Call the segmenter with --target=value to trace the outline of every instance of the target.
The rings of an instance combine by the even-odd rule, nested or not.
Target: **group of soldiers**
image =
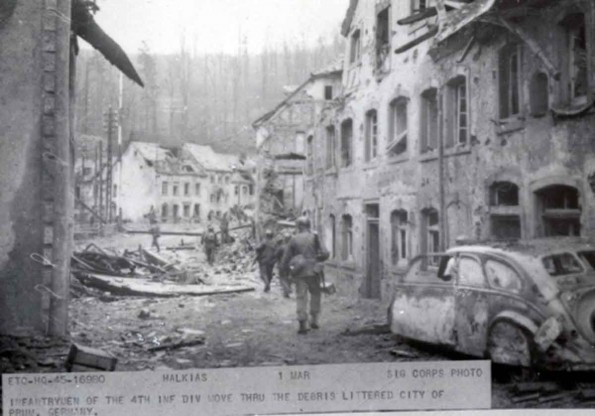
[[[306,217],[300,217],[296,222],[296,234],[275,241],[272,230],[267,230],[263,242],[256,248],[256,260],[259,264],[261,278],[264,284],[264,291],[269,293],[275,265],[277,263],[279,280],[284,297],[289,298],[291,293],[291,284],[295,284],[297,310],[297,316],[299,325],[298,334],[305,334],[311,329],[318,329],[321,304],[322,282],[324,278],[323,263],[329,257],[328,253],[320,241],[318,235],[310,231],[310,220]]]
[[[290,298],[292,291],[292,284],[295,284],[297,315],[299,325],[298,334],[305,334],[311,329],[318,329],[321,309],[321,302],[322,284],[324,280],[323,263],[329,256],[316,233],[312,232],[309,218],[305,216],[296,219],[296,232],[292,235],[286,235],[276,239],[272,230],[266,230],[264,239],[256,249],[256,256],[255,260],[259,265],[260,277],[264,284],[264,292],[270,292],[275,265],[277,265],[279,281],[284,298]],[[210,265],[214,264],[216,251],[220,243],[213,226],[209,225],[201,240],[207,260]],[[152,246],[159,250],[160,229],[155,213],[152,209],[148,215],[151,226]],[[221,243],[226,243],[229,237],[227,220],[221,225]]]

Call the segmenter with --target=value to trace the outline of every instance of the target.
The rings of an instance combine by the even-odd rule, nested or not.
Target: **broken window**
[[[376,65],[377,69],[387,69],[386,65],[390,58],[390,29],[389,18],[390,6],[384,9],[377,14],[376,25]]]
[[[180,218],[179,217],[179,206],[176,204],[174,204],[173,207],[173,215],[174,219]]]
[[[235,195],[239,195],[240,191],[239,192],[240,188],[239,185],[236,185],[234,188],[234,193]]]
[[[378,136],[377,110],[371,110],[366,113],[365,120],[365,161],[368,162],[376,158],[377,156]]]
[[[166,196],[168,193],[168,182],[164,182],[166,181],[162,182],[162,195]]]
[[[485,268],[488,281],[491,287],[497,289],[502,289],[518,293],[521,291],[522,287],[521,279],[516,271],[508,265],[502,262],[489,259],[485,264]]]
[[[456,145],[465,145],[468,140],[468,130],[469,126],[468,115],[468,105],[467,82],[465,76],[457,76],[448,82],[446,87],[445,118],[446,128],[445,147],[452,147]]]
[[[350,63],[354,63],[358,61],[359,61],[360,55],[361,42],[360,35],[360,30],[356,29],[351,36],[350,45]]]
[[[481,265],[476,259],[469,257],[465,256],[458,260],[458,269],[459,285],[464,286],[470,286],[481,287],[485,286],[485,282]]]
[[[408,213],[404,210],[394,210],[391,214],[390,220],[391,222],[391,261],[393,265],[397,265],[402,260],[406,260],[408,257],[408,239]]]
[[[440,252],[440,240],[439,217],[438,211],[433,208],[427,208],[422,211],[422,254],[431,254]],[[428,259],[428,264],[434,266],[438,265],[438,259],[431,255]]]
[[[388,148],[389,156],[397,156],[406,152],[407,148],[407,127],[408,118],[407,110],[408,106],[406,97],[399,97],[391,102],[389,112],[389,129],[390,141]]]
[[[552,276],[560,276],[579,273],[583,272],[584,270],[578,259],[572,253],[563,253],[543,257],[542,262],[547,272]]]
[[[306,156],[307,160],[306,173],[308,175],[312,175],[313,173],[313,136],[309,136],[307,139],[307,145]]]
[[[489,203],[492,208],[490,218],[491,234],[493,238],[506,240],[511,239],[517,239],[521,237],[521,226],[520,211],[515,208],[519,208],[519,189],[517,185],[510,182],[502,181],[500,182],[494,182],[489,189]],[[510,207],[513,207],[511,211]]]
[[[540,219],[538,231],[538,236],[580,236],[581,232],[581,226],[580,221],[581,213],[581,209],[578,190],[574,187],[563,185],[552,185],[536,192],[536,205]]]
[[[335,258],[336,256],[336,222],[335,217],[332,213],[329,217],[329,228],[330,238],[331,258]]]
[[[200,183],[196,183],[195,186],[195,195],[199,196],[200,194]]]
[[[200,216],[200,204],[194,204],[194,208],[193,215],[194,217],[199,218]]]
[[[537,117],[545,115],[549,108],[548,76],[544,72],[539,72],[534,74],[531,80],[529,91],[530,95],[530,107],[531,115]]]
[[[585,19],[584,13],[575,13],[564,17],[562,23],[566,28],[568,36],[569,48],[569,70],[570,92],[572,101],[581,103],[586,100],[588,89],[588,74],[587,51],[587,41]]]
[[[324,96],[325,100],[332,100],[333,98],[333,87],[330,85],[326,85],[324,88]]]
[[[184,204],[183,209],[183,216],[185,217],[189,217],[190,215],[190,205],[188,204]]]
[[[172,194],[173,196],[177,196],[178,194],[178,186],[179,186],[176,182],[173,186],[172,190]]]
[[[521,78],[520,75],[522,73],[521,64],[521,46],[513,43],[507,45],[500,50],[499,55],[499,96],[500,118],[505,119],[510,117],[520,115]]]
[[[248,193],[248,188],[247,186],[243,186],[242,189],[242,193],[245,195],[249,194]]]
[[[437,88],[431,88],[424,91],[421,95],[421,141],[421,153],[431,151],[437,148],[438,138],[438,111]]]
[[[211,175],[210,177],[210,181],[211,183],[215,183],[215,179],[214,175]]]
[[[494,182],[490,187],[490,206],[519,206],[519,189],[517,185],[513,183],[509,182]]]
[[[184,183],[184,195],[187,196],[190,194],[190,184],[188,183]]]
[[[168,205],[165,203],[163,203],[161,209],[161,214],[162,218],[166,218],[168,215]]]
[[[352,258],[353,252],[353,248],[352,246],[353,242],[352,219],[351,215],[343,215],[342,218],[342,260],[348,260]]]
[[[298,154],[303,155],[305,152],[305,133],[303,132],[297,132],[296,136],[295,137],[295,152]]]
[[[341,167],[347,167],[351,166],[353,161],[352,158],[353,157],[352,152],[353,130],[353,123],[351,119],[346,119],[341,125]]]
[[[335,126],[328,126],[326,129],[326,168],[329,169],[335,167],[335,139],[336,141]]]

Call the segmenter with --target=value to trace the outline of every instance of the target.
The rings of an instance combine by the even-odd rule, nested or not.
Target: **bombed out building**
[[[342,80],[343,94],[324,110],[313,135],[312,169],[306,170],[304,206],[319,220],[317,228],[332,254],[326,272],[337,277],[343,288],[365,297],[380,298],[388,296],[390,281],[405,270],[410,259],[421,254],[438,252],[454,245],[459,237],[478,240],[522,239],[568,235],[592,236],[595,232],[595,112],[593,107],[595,88],[595,3],[587,0],[469,0],[447,1],[396,0],[352,1],[341,29],[347,41]]]

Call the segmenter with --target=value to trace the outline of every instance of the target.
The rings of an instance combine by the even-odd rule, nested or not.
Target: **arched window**
[[[499,181],[492,184],[489,189],[490,221],[490,233],[493,238],[504,240],[521,238],[521,210],[519,204],[519,189],[517,185],[511,182]]]
[[[538,229],[536,234],[541,237],[556,236],[580,236],[581,232],[581,227],[580,220],[582,209],[580,205],[580,195],[578,190],[572,186],[562,185],[550,185],[535,192],[537,213],[538,217]]]
[[[509,182],[494,182],[490,187],[490,206],[519,206],[519,189],[517,185],[513,183]]]

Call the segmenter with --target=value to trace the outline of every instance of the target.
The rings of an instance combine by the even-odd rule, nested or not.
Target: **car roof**
[[[584,237],[550,237],[548,238],[499,242],[482,242],[474,244],[468,244],[457,246],[447,250],[447,253],[458,253],[493,254],[514,257],[519,257],[524,258],[531,257],[538,258],[553,254],[571,251],[572,252],[590,250],[595,250],[595,240]]]

